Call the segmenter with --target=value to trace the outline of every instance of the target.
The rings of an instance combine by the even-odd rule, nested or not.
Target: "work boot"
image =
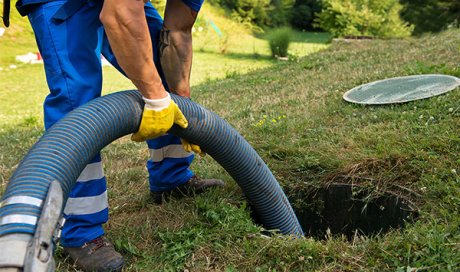
[[[64,250],[71,258],[79,269],[82,269],[83,271],[100,272],[116,272],[121,271],[124,264],[124,260],[121,254],[115,251],[114,247],[103,235],[91,241],[86,243],[80,247],[65,247]]]
[[[224,182],[219,179],[201,179],[195,175],[186,182],[171,190],[167,191],[155,192],[157,191],[150,191],[153,202],[157,204],[162,204],[164,198],[166,200],[172,197],[178,198],[186,196],[190,196],[201,193],[205,192],[208,188],[215,187],[220,187],[224,186]]]

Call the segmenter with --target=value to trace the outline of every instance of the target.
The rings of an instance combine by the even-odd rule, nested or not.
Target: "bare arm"
[[[152,45],[147,23],[145,18],[144,1],[140,0],[105,0],[100,16],[112,48],[119,64],[145,98],[152,99],[157,99],[167,97],[168,95],[164,88],[160,77],[153,61]]]
[[[181,0],[168,0],[166,6],[164,24],[161,32],[160,41],[160,58],[162,67],[170,90],[175,93],[182,96],[190,97],[190,75],[192,63],[192,37],[191,30],[197,16],[197,12],[193,10]]]
[[[145,105],[138,131],[132,135],[131,139],[135,141],[143,141],[164,135],[175,123],[185,129],[188,125],[187,120],[165,89],[153,61],[152,45],[144,10],[144,1],[140,0],[105,0],[103,6],[100,16],[101,21],[105,28],[109,41],[119,64],[124,71],[136,86],[142,94]]]

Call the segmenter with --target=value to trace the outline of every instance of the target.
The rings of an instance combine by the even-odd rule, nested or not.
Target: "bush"
[[[285,28],[281,28],[274,30],[267,35],[269,42],[270,49],[274,57],[287,57],[288,55],[288,48],[292,38],[292,31],[290,28],[284,27]]]
[[[335,37],[354,36],[381,37],[402,37],[409,36],[414,27],[406,23],[401,19],[399,14],[403,7],[397,0],[323,0],[323,8],[316,21],[320,27],[329,32]]]
[[[415,26],[414,34],[420,34],[426,32],[437,32],[445,29],[450,26],[460,27],[460,1],[456,0],[401,0],[401,3],[405,6],[401,14],[402,18]]]

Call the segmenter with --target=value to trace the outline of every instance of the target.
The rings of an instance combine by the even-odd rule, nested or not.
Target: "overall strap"
[[[88,2],[87,0],[68,0],[54,15],[52,18],[55,22],[60,22],[64,21],[76,13],[84,4]]]

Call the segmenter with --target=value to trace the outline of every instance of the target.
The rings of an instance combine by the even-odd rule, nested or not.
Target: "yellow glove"
[[[198,154],[203,157],[204,156],[207,154],[203,151],[202,151],[200,146],[193,144],[184,139],[181,138],[181,141],[184,148],[187,152],[192,152],[192,151],[197,154]]]
[[[145,102],[144,110],[140,126],[138,131],[132,135],[131,140],[139,142],[158,137],[164,134],[175,124],[179,125],[180,127],[185,128],[188,126],[188,122],[176,103],[171,99],[169,93],[166,98],[153,100],[145,98],[143,98]]]

